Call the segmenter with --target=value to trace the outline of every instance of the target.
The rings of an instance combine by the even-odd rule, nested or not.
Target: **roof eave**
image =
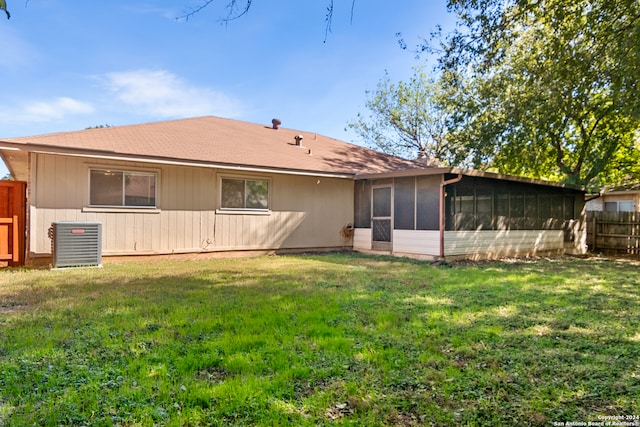
[[[0,141],[0,150],[10,150],[28,152],[42,154],[59,155],[106,160],[137,161],[136,162],[183,166],[201,167],[231,170],[238,170],[250,172],[275,173],[310,176],[341,178],[353,179],[355,173],[350,173],[345,171],[337,172],[273,167],[252,165],[234,164],[186,159],[179,159],[154,156],[150,156],[127,154],[106,150],[98,150],[76,149],[67,147],[35,144],[16,143],[5,141]]]
[[[445,174],[447,173],[454,174],[459,174],[467,176],[487,178],[505,180],[532,184],[539,185],[543,185],[569,189],[579,191],[586,191],[584,187],[568,184],[532,178],[483,171],[473,170],[451,167],[426,167],[422,169],[412,169],[382,173],[358,174],[355,177],[356,180],[380,179],[387,178],[397,178],[415,176],[421,176]]]

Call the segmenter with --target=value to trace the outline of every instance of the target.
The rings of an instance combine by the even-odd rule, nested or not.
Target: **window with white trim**
[[[608,201],[604,203],[605,211],[616,212],[631,212],[634,210],[634,206],[633,201],[629,200],[623,200],[619,201]]]
[[[221,178],[221,209],[269,210],[269,181],[258,179],[226,178]]]
[[[157,174],[150,172],[143,172],[103,169],[90,169],[89,200],[90,206],[111,207],[133,207],[156,208],[156,192]]]

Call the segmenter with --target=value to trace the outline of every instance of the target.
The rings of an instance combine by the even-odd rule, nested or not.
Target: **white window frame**
[[[271,212],[271,202],[272,180],[269,178],[261,176],[237,175],[223,175],[218,178],[218,186],[219,190],[218,195],[218,205],[219,207],[218,212],[223,213],[254,213],[258,214]],[[243,181],[245,190],[245,200],[243,201],[244,207],[223,207],[223,180],[228,180]],[[246,195],[247,181],[262,181],[267,183],[267,208],[254,208],[246,207]]]
[[[615,211],[608,210],[610,211],[608,212],[633,212],[635,207],[634,204],[633,200],[615,200],[611,201],[605,201],[603,204],[603,210],[607,212],[607,205],[614,205],[615,203]],[[622,205],[626,208],[628,207],[629,209],[621,209]]]
[[[100,166],[93,166],[88,168],[88,208],[107,209],[140,210],[158,210],[158,206],[159,173],[158,171],[127,169],[121,168],[115,168]],[[93,171],[105,171],[115,173],[122,173],[123,177],[122,182],[122,200],[121,204],[91,204],[91,196],[92,184],[91,175]],[[154,205],[126,205],[126,179],[123,179],[128,175],[135,175],[152,176],[155,182],[154,195]]]

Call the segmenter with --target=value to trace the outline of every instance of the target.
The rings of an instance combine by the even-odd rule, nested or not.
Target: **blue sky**
[[[325,40],[325,16],[328,0],[254,0],[248,14],[224,26],[221,22],[227,1],[219,0],[187,20],[177,18],[199,4],[197,0],[129,1],[7,0],[12,18],[8,21],[0,14],[0,74],[2,81],[0,104],[0,138],[74,130],[100,125],[121,125],[211,115],[267,124],[276,116],[284,127],[315,132],[346,141],[359,143],[354,134],[345,130],[346,124],[360,112],[365,113],[366,90],[373,90],[387,69],[392,81],[410,77],[412,65],[425,64],[427,58],[416,59],[414,54],[399,48],[395,34],[401,32],[409,44],[417,43],[420,36],[427,37],[439,23],[446,29],[454,27],[455,17],[447,12],[445,0],[356,1],[351,22],[351,0],[336,0],[331,32]],[[0,177],[6,173],[5,165],[0,164]]]

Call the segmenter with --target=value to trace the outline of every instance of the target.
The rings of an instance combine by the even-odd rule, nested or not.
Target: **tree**
[[[237,19],[247,14],[252,6],[253,0],[228,0],[228,1],[225,7],[227,11],[226,16],[221,19],[223,23],[228,23]],[[327,6],[325,18],[325,41],[331,31],[331,26],[333,18],[334,8],[334,0],[327,0]],[[199,5],[191,9],[179,18],[187,20],[215,2],[215,0],[202,0]],[[355,6],[355,0],[351,0],[351,16],[352,20]]]
[[[638,174],[640,114],[640,3],[636,0],[589,0],[577,2],[573,0],[449,0],[449,7],[458,14],[462,27],[444,40],[441,46],[440,67],[447,92],[446,98],[453,114],[450,124],[450,140],[465,145],[474,167],[497,169],[501,172],[556,179],[580,185],[604,183]],[[435,50],[424,44],[422,50]]]
[[[380,81],[375,92],[367,91],[366,94],[368,98],[366,104],[370,114],[366,117],[361,114],[347,126],[356,132],[364,142],[372,148],[381,150],[386,153],[408,158],[431,160],[441,163],[451,163],[455,157],[455,151],[446,138],[446,112],[438,106],[437,98],[441,95],[439,85],[421,68],[416,66],[412,77],[406,82],[391,83],[387,72]]]
[[[6,1],[7,0],[0,0],[0,10],[3,10],[5,13],[7,17],[7,19],[10,19],[10,13],[7,8]]]

